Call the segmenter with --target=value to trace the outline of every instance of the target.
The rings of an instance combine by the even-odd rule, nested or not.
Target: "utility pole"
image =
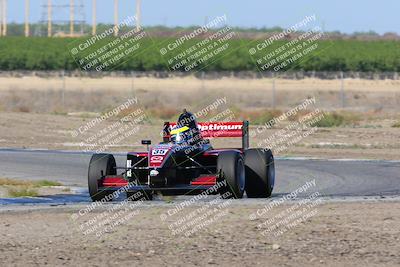
[[[118,36],[118,30],[119,32],[118,25],[118,0],[114,0],[114,36]]]
[[[73,37],[74,33],[74,0],[70,0],[70,36]]]
[[[25,37],[29,37],[30,34],[29,29],[29,13],[30,5],[29,0],[25,0]]]
[[[92,0],[92,35],[96,35],[96,25],[97,27],[96,20],[96,0]]]
[[[2,16],[3,22],[3,36],[6,36],[7,34],[7,0],[3,0]]]
[[[52,35],[52,13],[51,15],[52,11],[52,1],[50,0],[48,0],[48,6],[47,4],[48,11],[47,9],[48,17],[48,37],[51,37]]]
[[[136,31],[140,31],[141,27],[141,0],[136,0]]]
[[[2,17],[3,4],[4,0],[0,0],[0,38],[2,35],[2,28],[3,24]]]

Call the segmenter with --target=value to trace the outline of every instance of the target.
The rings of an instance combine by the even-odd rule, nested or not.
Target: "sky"
[[[284,28],[289,27],[306,16],[315,14],[320,25],[322,25],[325,31],[340,31],[344,33],[349,33],[372,30],[380,34],[387,32],[393,32],[400,33],[400,20],[398,15],[400,8],[400,0],[330,0],[282,0],[278,1],[262,0],[249,0],[245,1],[233,0],[205,0],[201,1],[181,0],[142,0],[142,25],[147,26],[153,25],[180,26],[202,25],[206,21],[223,14],[227,15],[228,25],[243,27],[270,27],[279,26]],[[97,0],[97,22],[113,23],[113,0]],[[8,21],[21,23],[24,19],[24,0],[8,0]],[[127,16],[135,14],[135,0],[119,0],[119,16],[121,20]],[[32,22],[39,21],[43,15],[41,4],[48,0],[31,0],[31,14],[30,18]],[[84,12],[86,22],[91,22],[91,8],[92,0],[74,0],[78,2],[82,2],[85,6]],[[58,10],[54,12],[55,19],[68,19],[67,11]],[[66,3],[70,0],[51,0],[55,3]]]

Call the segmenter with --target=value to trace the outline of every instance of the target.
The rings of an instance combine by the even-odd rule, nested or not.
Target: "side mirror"
[[[146,145],[147,146],[147,150],[149,150],[149,145],[151,145],[151,140],[141,140],[142,145]]]
[[[142,145],[150,145],[151,144],[151,140],[141,140]]]

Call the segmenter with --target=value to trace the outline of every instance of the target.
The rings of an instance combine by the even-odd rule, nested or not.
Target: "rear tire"
[[[247,197],[252,198],[266,198],[271,196],[273,190],[275,179],[275,174],[274,159],[271,150],[257,149],[249,149],[245,151],[246,182],[246,191]]]
[[[225,198],[242,198],[245,188],[245,171],[244,162],[243,158],[241,154],[235,151],[225,151],[218,154],[217,167],[217,171],[222,179],[226,181],[226,187],[219,193]]]
[[[116,164],[114,156],[110,154],[94,154],[91,159],[89,164],[88,177],[88,181],[89,195],[93,201],[100,201],[110,194],[110,192],[104,191],[99,191],[99,187],[102,185],[102,181],[105,176],[112,175],[116,175]]]

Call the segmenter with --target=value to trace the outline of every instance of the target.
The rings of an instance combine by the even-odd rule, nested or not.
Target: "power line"
[[[42,5],[42,18],[40,21],[40,25],[43,25],[47,24],[47,37],[58,36],[62,37],[67,36],[73,37],[74,36],[79,36],[84,34],[85,22],[85,17],[83,0],[47,0],[47,4]],[[38,34],[42,36],[42,35],[46,34],[40,28]],[[64,16],[68,13],[68,17]]]
[[[30,0],[19,0],[25,2],[24,11],[24,34],[27,38],[32,34],[41,36],[46,35],[49,37],[56,36],[76,36],[77,34],[84,35],[85,20],[83,0],[64,0],[63,4],[61,0],[42,0],[42,17],[39,22],[39,26],[32,25],[30,19]],[[0,0],[0,36],[7,36],[7,0]],[[97,0],[92,0],[92,30],[90,34],[95,35],[97,31]],[[114,0],[114,24],[115,28],[114,35],[118,37],[119,31],[119,0]],[[141,28],[141,0],[136,0],[136,23],[135,27],[138,32]],[[69,19],[63,18],[59,13],[60,10],[68,10],[69,15]],[[76,32],[76,25],[81,24],[80,31]],[[34,32],[31,34],[31,25]]]

